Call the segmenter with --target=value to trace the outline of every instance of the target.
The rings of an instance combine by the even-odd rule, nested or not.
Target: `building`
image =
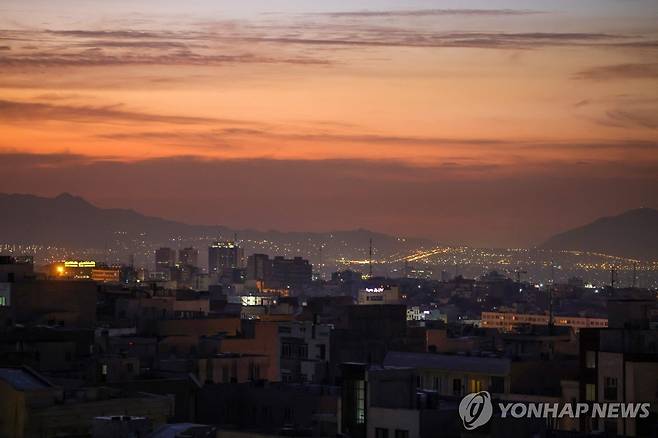
[[[418,389],[435,391],[442,396],[453,396],[462,397],[471,392],[487,391],[493,394],[504,394],[510,392],[511,361],[506,358],[482,356],[449,355],[445,354],[400,352],[391,351],[386,356],[383,363],[385,367],[399,367],[416,369]]]
[[[580,330],[580,377],[579,400],[590,403],[650,403],[650,414],[648,418],[628,418],[602,419],[582,418],[579,426],[581,432],[596,432],[620,436],[655,436],[658,432],[658,341],[658,330],[652,327],[652,323],[658,314],[658,306],[655,298],[620,297],[609,300],[608,307],[611,326],[607,328],[588,328]]]
[[[32,278],[34,275],[34,266],[31,258],[17,258],[9,256],[0,256],[0,283],[12,283],[17,281],[21,281],[26,278]]]
[[[54,385],[38,373],[28,368],[0,368],[0,436],[18,438],[69,436],[91,436],[94,418],[105,416],[136,416],[148,418],[154,425],[164,424],[173,411],[173,401],[170,397],[144,393],[128,392],[105,387],[91,388],[80,388],[75,391],[68,392]]]
[[[358,293],[358,305],[389,304],[401,304],[402,300],[402,297],[398,286],[382,286],[380,287],[376,287],[361,289]]]
[[[166,247],[161,247],[155,251],[155,270],[156,272],[164,274],[168,277],[171,268],[175,265],[176,261],[176,254],[174,250],[170,248]]]
[[[121,279],[121,272],[120,268],[112,268],[98,267],[91,270],[91,279],[98,282],[105,283],[120,283]]]
[[[197,249],[192,247],[187,248],[179,249],[178,263],[184,266],[194,267],[198,267],[198,259],[199,253]]]
[[[299,257],[295,257],[292,259],[287,259],[281,256],[276,256],[272,262],[272,280],[274,288],[294,289],[301,289],[312,283],[312,274],[313,268],[309,261]]]
[[[214,274],[218,276],[226,275],[231,273],[233,269],[240,269],[244,267],[244,249],[238,246],[235,242],[226,241],[224,242],[216,242],[209,247],[208,258],[208,271],[211,275]]]
[[[533,325],[548,326],[550,318],[548,314],[526,314],[506,312],[482,312],[481,317],[481,326],[484,328],[495,328],[504,331],[512,331],[517,325]],[[568,316],[556,315],[552,318],[554,326],[566,326],[571,327],[577,331],[583,328],[603,328],[608,326],[608,320],[604,318],[595,318],[575,316]]]
[[[281,348],[281,381],[299,383],[327,383],[329,378],[329,363],[331,327],[326,324],[317,324],[312,321],[293,321],[279,323],[278,329]]]
[[[267,254],[252,254],[247,261],[247,268],[246,277],[247,281],[257,281],[266,282],[272,280],[272,261]]]
[[[258,381],[264,379],[270,366],[269,359],[267,355],[232,353],[217,353],[198,358],[198,381],[206,383],[243,383],[253,381]]]
[[[31,324],[58,325],[70,327],[93,327],[96,320],[97,286],[95,282],[83,280],[27,280],[13,283],[0,283],[0,302],[6,307],[8,318],[14,323]]]
[[[412,368],[371,366],[359,363],[344,363],[342,367],[343,381],[341,411],[341,431],[344,435],[356,438],[429,438],[439,436],[460,436],[462,428],[457,410],[458,402],[453,399],[440,399],[435,392],[418,389],[416,371]]]
[[[198,408],[197,422],[216,425],[221,429],[227,429],[231,434],[219,433],[218,437],[269,437],[278,436],[321,437],[338,436],[340,412],[340,390],[335,387],[319,385],[298,385],[263,382],[252,382],[240,384],[222,384],[206,385],[200,389],[197,404]]]

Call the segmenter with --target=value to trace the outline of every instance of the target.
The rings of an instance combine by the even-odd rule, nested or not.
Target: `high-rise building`
[[[199,253],[197,249],[192,247],[187,248],[179,249],[179,263],[185,266],[198,267],[198,259]]]
[[[227,241],[229,242],[216,242],[209,247],[208,259],[209,273],[221,275],[230,272],[235,268],[244,268],[244,249],[240,247],[234,242]]]
[[[267,254],[254,254],[249,256],[247,262],[247,280],[252,281],[267,281],[271,279],[272,273],[272,261]]]
[[[170,273],[170,268],[174,266],[176,261],[176,254],[174,250],[170,248],[166,247],[161,247],[155,251],[155,268],[156,272],[165,273]]]
[[[292,259],[287,259],[281,256],[277,256],[272,261],[272,279],[277,287],[293,289],[300,288],[309,284],[312,282],[312,265],[306,260],[300,257],[296,257]]]

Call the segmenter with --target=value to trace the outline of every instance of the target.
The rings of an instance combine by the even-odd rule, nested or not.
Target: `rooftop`
[[[8,383],[15,389],[21,391],[34,391],[49,388],[53,388],[51,384],[37,374],[25,368],[0,368],[0,380],[6,381]]]
[[[388,352],[384,360],[384,367],[403,367],[421,369],[434,369],[502,375],[506,375],[510,373],[510,360],[506,358],[472,356],[452,355],[428,353]]]

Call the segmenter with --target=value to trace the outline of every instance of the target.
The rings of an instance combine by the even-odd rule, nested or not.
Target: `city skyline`
[[[147,214],[198,224],[218,224],[239,228],[317,231],[364,228],[400,235],[423,236],[447,243],[510,247],[533,245],[558,232],[636,207],[658,207],[658,158],[657,149],[658,64],[652,62],[658,49],[657,11],[651,1],[518,2],[380,1],[349,2],[205,2],[113,2],[112,7],[98,2],[5,2],[0,20],[0,63],[3,69],[0,85],[0,170],[4,176],[0,191],[54,196],[64,191],[79,195],[102,207],[128,207]]]

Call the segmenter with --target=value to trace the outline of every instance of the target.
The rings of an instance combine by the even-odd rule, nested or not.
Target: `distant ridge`
[[[217,238],[232,239],[235,232],[243,239],[255,239],[307,245],[309,240],[316,242],[327,242],[326,251],[331,251],[331,242],[344,248],[346,244],[362,252],[371,237],[375,240],[378,253],[388,253],[410,248],[435,245],[434,241],[418,238],[407,238],[401,241],[398,237],[362,229],[342,231],[314,232],[298,232],[262,231],[246,229],[233,229],[223,226],[194,225],[143,215],[133,210],[123,209],[105,209],[97,207],[80,197],[64,193],[52,198],[21,194],[0,194],[0,243],[52,245],[67,248],[102,248],[118,239],[117,231],[131,239],[140,235],[148,243],[167,244],[174,237],[184,240],[188,239],[199,242],[199,246],[204,245],[198,238],[202,237],[212,240]]]
[[[625,212],[616,216],[600,218],[589,224],[555,235],[539,246],[543,249],[562,250],[575,250],[599,252],[617,256],[647,260],[658,260],[658,210],[647,208],[640,208]]]

